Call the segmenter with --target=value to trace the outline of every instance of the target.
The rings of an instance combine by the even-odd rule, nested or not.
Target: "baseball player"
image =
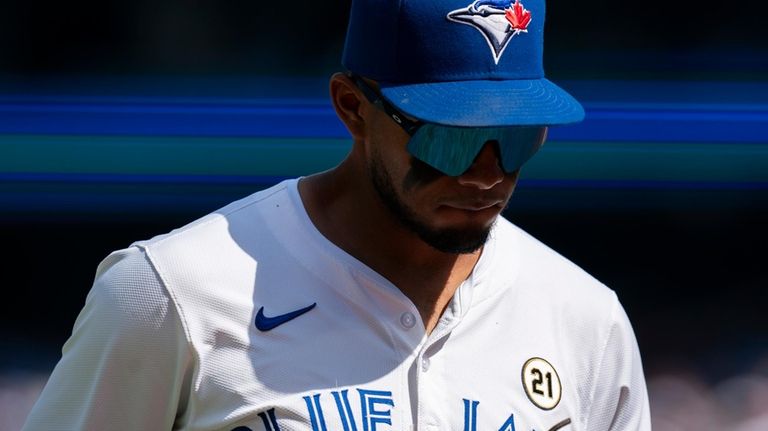
[[[542,55],[545,9],[544,0],[353,0],[343,60],[346,70],[330,78],[330,97],[336,112],[353,139],[352,149],[341,163],[329,171],[286,181],[226,206],[182,228],[112,253],[98,267],[95,281],[60,360],[26,423],[25,430],[129,430],[326,431],[451,430],[462,431],[650,430],[649,409],[641,359],[631,325],[615,293],[587,273],[500,216],[515,187],[521,167],[544,143],[549,126],[579,122],[585,113],[577,101],[543,76]]]

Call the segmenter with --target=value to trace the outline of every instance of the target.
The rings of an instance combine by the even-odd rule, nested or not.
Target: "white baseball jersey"
[[[57,365],[25,426],[25,430],[151,430],[324,431],[455,430],[459,431],[650,430],[649,407],[640,356],[632,328],[615,294],[582,270],[500,217],[471,276],[460,286],[434,331],[427,336],[416,307],[390,282],[322,236],[309,219],[300,198],[296,180],[289,180],[229,205],[185,227],[111,254],[99,265],[95,281]]]

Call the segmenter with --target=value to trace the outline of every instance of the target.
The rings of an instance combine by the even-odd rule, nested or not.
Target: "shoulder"
[[[166,280],[173,274],[184,277],[184,271],[192,271],[196,277],[204,276],[199,271],[216,268],[216,262],[243,263],[253,260],[256,250],[276,242],[278,230],[291,231],[287,226],[294,217],[297,209],[291,188],[295,188],[295,180],[287,180],[269,188],[240,199],[170,232],[142,241],[138,241],[132,244],[145,252],[161,279]]]
[[[62,348],[62,355],[30,414],[24,429],[100,429],[109,428],[106,422],[123,424],[128,429],[170,428],[178,411],[183,410],[186,403],[182,388],[191,377],[193,353],[175,305],[159,279],[146,255],[135,246],[112,253],[99,264],[93,285],[74,325],[72,333]]]
[[[274,209],[289,208],[293,206],[290,190],[295,187],[296,180],[287,180],[268,188],[257,192],[233,202],[187,224],[164,234],[158,235],[148,240],[136,242],[135,245],[148,250],[160,250],[171,245],[188,242],[192,243],[209,238],[216,238],[218,233],[223,232],[238,233],[245,225],[257,228],[261,226],[258,222],[276,215]]]
[[[513,267],[514,281],[503,288],[504,293],[502,301],[517,313],[521,322],[527,322],[545,333],[560,334],[559,342],[562,347],[572,352],[572,357],[581,357],[587,361],[580,365],[586,369],[598,362],[612,334],[618,331],[631,331],[622,306],[616,292],[568,259],[511,223],[503,222],[498,227],[497,249],[504,250],[509,262],[508,267]]]
[[[540,337],[525,342],[535,345],[552,357],[555,365],[562,368],[566,378],[578,383],[576,392],[585,417],[591,417],[589,429],[608,429],[610,421],[614,416],[627,415],[647,421],[647,398],[639,350],[632,326],[617,293],[576,264],[511,223],[505,220],[497,228],[497,246],[512,264],[515,280],[506,286],[505,293],[498,302],[505,304],[505,310],[513,312],[518,326],[528,328]],[[604,419],[603,414],[610,420],[604,427],[596,425]],[[631,388],[631,394],[627,398],[625,391]]]
[[[125,249],[114,251],[99,264],[93,285],[87,296],[85,304],[75,324],[76,329],[85,325],[96,325],[103,331],[113,331],[117,336],[135,338],[138,343],[148,342],[147,336],[156,338],[159,330],[171,330],[177,333],[174,337],[184,338],[175,304],[146,254],[138,247],[129,247]]]
[[[570,308],[581,307],[592,310],[595,306],[609,309],[615,306],[617,299],[615,292],[580,266],[512,223],[503,218],[498,224],[496,231],[498,247],[502,255],[514,256],[518,284],[531,287],[527,289],[533,294],[543,295],[553,300],[558,300],[568,304]]]
[[[238,315],[247,320],[249,311],[243,308],[253,300],[258,267],[260,280],[265,277],[263,268],[283,268],[286,254],[282,250],[295,239],[300,210],[296,201],[295,180],[288,180],[234,202],[171,232],[132,244],[131,248],[143,255],[146,262],[141,268],[140,273],[152,272],[167,295],[173,302],[190,339],[194,342],[209,329],[208,325],[221,323]]]

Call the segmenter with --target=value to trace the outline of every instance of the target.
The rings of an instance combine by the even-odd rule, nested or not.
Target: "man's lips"
[[[441,205],[443,206],[456,209],[470,211],[481,211],[493,208],[501,208],[503,204],[503,200],[486,200],[478,201],[464,201],[446,202]]]

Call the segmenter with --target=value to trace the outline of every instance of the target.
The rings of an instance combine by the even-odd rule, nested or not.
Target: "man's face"
[[[406,149],[409,136],[382,112],[374,112],[370,126],[371,130],[367,156],[369,176],[378,195],[393,214],[404,226],[420,237],[423,241],[439,251],[458,254],[475,252],[483,246],[497,217],[506,206],[516,185],[519,171],[506,175],[499,164],[497,143],[489,141],[481,151],[470,168],[462,175],[455,177],[445,175],[410,155]]]

